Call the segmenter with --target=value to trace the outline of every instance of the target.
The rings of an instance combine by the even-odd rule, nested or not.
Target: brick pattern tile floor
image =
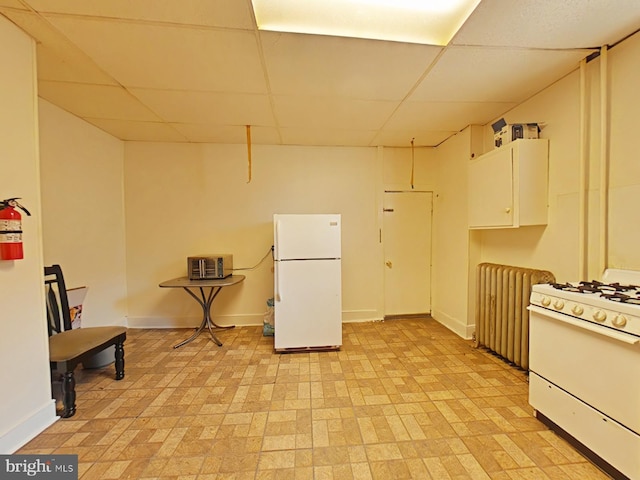
[[[126,377],[116,383],[112,365],[101,369],[77,371],[77,414],[69,419],[61,419],[16,453],[70,453],[79,455],[79,477],[84,480],[128,479],[367,480],[405,479],[592,480],[609,478],[535,418],[527,400],[528,385],[525,373],[457,336],[431,318],[343,324],[343,349],[331,352],[273,353],[273,337],[263,337],[261,327],[241,327],[217,333],[225,345],[218,347],[205,335],[175,351],[172,346],[190,335],[188,330],[129,330],[126,345]]]

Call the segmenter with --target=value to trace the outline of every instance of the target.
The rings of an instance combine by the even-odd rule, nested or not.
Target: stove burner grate
[[[612,283],[608,284],[595,280],[591,281],[582,281],[577,284],[565,283],[551,283],[551,286],[559,290],[585,294],[596,294],[607,300],[631,304],[640,305],[640,287],[633,285],[623,285],[619,283]]]
[[[580,286],[576,286],[568,283],[551,283],[552,287],[558,289],[558,290],[582,293]]]
[[[633,297],[622,293],[617,292],[612,294],[604,294],[606,293],[601,294],[602,297],[608,299],[606,300],[615,301],[621,303],[626,303],[631,304],[640,305],[640,298]]]
[[[636,291],[639,287],[632,285],[623,285],[619,283],[611,283],[607,284],[594,280],[590,282],[584,281],[579,282],[581,286],[583,286],[591,291],[598,292],[596,291],[609,292],[611,291],[620,292]]]

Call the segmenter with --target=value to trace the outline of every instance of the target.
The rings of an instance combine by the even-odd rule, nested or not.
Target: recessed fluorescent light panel
[[[445,46],[451,39],[477,6],[481,0],[252,0],[258,27],[261,30],[361,38]]]

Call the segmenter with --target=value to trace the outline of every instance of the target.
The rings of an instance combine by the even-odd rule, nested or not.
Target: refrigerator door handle
[[[278,261],[274,262],[274,274],[275,280],[274,278],[275,287],[274,298],[276,302],[280,302],[282,300],[281,299],[278,270]]]
[[[274,256],[276,260],[279,260],[279,247],[278,249],[279,241],[279,231],[280,221],[276,220],[274,227]]]
[[[276,220],[274,227],[274,259],[275,257],[274,266],[274,291],[274,299],[277,303],[281,301],[280,287],[279,282],[278,267],[280,258],[279,257],[279,237],[280,221]]]

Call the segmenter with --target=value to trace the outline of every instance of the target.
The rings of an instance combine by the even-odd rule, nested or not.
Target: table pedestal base
[[[184,290],[190,295],[199,303],[203,310],[203,319],[200,325],[190,337],[172,347],[176,349],[196,339],[205,328],[207,328],[212,339],[218,346],[222,346],[222,342],[218,339],[214,333],[214,329],[231,329],[235,327],[235,325],[227,326],[221,326],[216,324],[211,317],[211,308],[213,301],[220,291],[222,287],[219,286],[210,288],[208,295],[205,292],[204,287],[198,287],[200,292],[200,297],[190,290],[190,288],[185,286]]]

